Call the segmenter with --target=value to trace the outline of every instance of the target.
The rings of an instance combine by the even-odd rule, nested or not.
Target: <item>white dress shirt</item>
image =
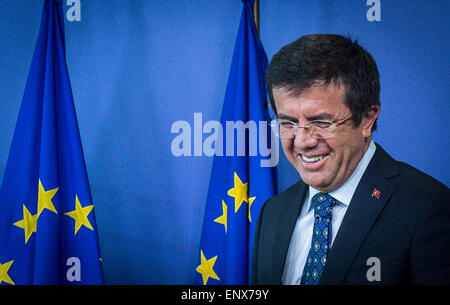
[[[311,202],[312,197],[320,191],[310,186],[300,214],[297,220],[291,239],[281,283],[285,285],[298,285],[300,284],[303,271],[311,245],[314,222],[314,209],[312,209]],[[354,171],[344,184],[337,189],[328,194],[337,200],[337,204],[332,208],[331,248],[343,219],[351,200],[360,180],[375,152],[376,146],[372,140],[370,145]]]

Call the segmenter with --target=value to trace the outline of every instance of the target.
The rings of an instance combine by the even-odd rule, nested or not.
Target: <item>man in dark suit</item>
[[[378,68],[371,55],[356,42],[338,35],[307,35],[284,47],[273,57],[266,72],[266,80],[271,104],[278,117],[273,126],[280,138],[286,157],[299,173],[302,180],[266,202],[259,215],[253,251],[251,283],[258,284],[450,284],[450,193],[447,187],[431,177],[408,165],[394,160],[377,144],[372,141],[372,133],[376,128],[377,118],[380,112],[380,89]]]

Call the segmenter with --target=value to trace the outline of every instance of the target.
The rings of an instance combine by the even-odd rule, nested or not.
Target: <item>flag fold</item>
[[[45,0],[39,32],[8,158],[0,190],[0,284],[103,284],[103,278],[95,217],[73,99],[65,57],[64,18],[61,0]]]
[[[253,12],[254,1],[243,1],[243,8],[231,65],[220,122],[223,130],[219,134],[225,146],[222,153],[217,151],[214,157],[207,199],[196,273],[196,284],[224,284],[229,285],[249,283],[250,265],[253,236],[259,211],[266,200],[276,194],[276,164],[269,164],[268,155],[264,148],[270,146],[270,151],[274,154],[273,136],[269,124],[269,115],[267,107],[264,77],[268,61],[255,27]]]

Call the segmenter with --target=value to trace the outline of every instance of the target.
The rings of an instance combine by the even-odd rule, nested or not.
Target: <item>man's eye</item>
[[[332,124],[332,122],[326,121],[314,121],[310,122],[310,124],[314,124],[313,125],[318,127],[321,128],[327,128],[331,126]]]
[[[294,124],[292,122],[280,121],[280,126],[284,128],[293,128],[294,126]]]

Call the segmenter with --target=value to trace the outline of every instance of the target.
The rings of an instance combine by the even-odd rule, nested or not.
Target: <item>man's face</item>
[[[336,128],[332,137],[328,139],[315,139],[310,136],[305,129],[299,128],[294,139],[281,139],[283,149],[287,158],[296,169],[305,183],[323,192],[330,192],[341,186],[352,174],[367,149],[371,139],[371,128],[379,112],[379,106],[372,106],[358,127],[353,126],[351,119]],[[299,95],[294,96],[284,88],[272,89],[279,119],[287,119],[295,122],[300,126],[304,126],[308,121],[317,120],[326,120],[339,123],[351,115],[350,109],[344,104],[345,94],[345,88],[343,84],[338,86],[331,84],[327,86],[313,86],[305,90]]]

